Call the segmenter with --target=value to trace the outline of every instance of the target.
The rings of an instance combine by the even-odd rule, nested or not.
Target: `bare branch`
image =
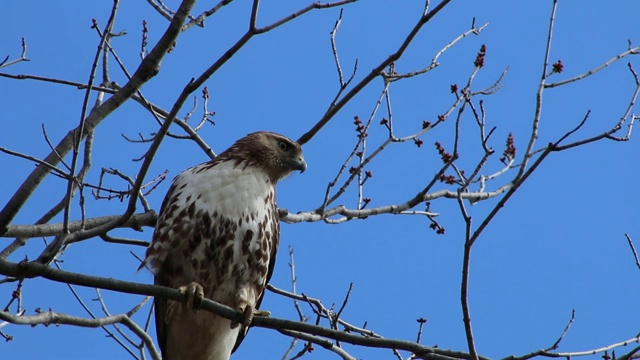
[[[536,94],[536,104],[534,118],[532,122],[532,128],[529,140],[528,145],[523,155],[523,159],[518,172],[517,178],[520,178],[526,170],[529,160],[532,156],[532,152],[536,141],[538,137],[538,130],[542,112],[542,97],[547,76],[547,72],[549,61],[553,31],[557,6],[557,0],[554,0],[553,3],[549,23],[549,28],[547,34],[547,39],[543,64],[542,74],[541,77]]]
[[[184,296],[174,289],[160,286],[129,282],[125,281],[57,270],[37,262],[28,262],[14,263],[0,258],[0,273],[15,278],[25,278],[40,277],[59,282],[148,296],[157,296],[181,302],[185,300]],[[470,355],[463,352],[424,346],[410,341],[364,337],[305,323],[270,317],[255,317],[250,325],[261,327],[282,330],[297,331],[363,346],[404,350],[413,352],[421,356],[426,356],[433,354],[464,359],[469,359]],[[241,314],[226,306],[204,298],[202,304],[202,309],[230,319],[238,318]],[[0,318],[16,324],[29,324],[33,322],[66,323],[55,313],[20,321],[13,315],[0,312]],[[79,318],[77,323],[92,327],[102,326],[93,320]],[[124,314],[119,317],[107,317],[108,321],[123,321]],[[483,360],[488,360],[487,358],[479,357]]]
[[[401,79],[414,77],[425,73],[429,71],[434,69],[439,66],[438,60],[446,51],[452,47],[458,42],[469,35],[473,34],[478,35],[489,25],[489,21],[478,28],[473,23],[472,28],[463,33],[447,44],[441,49],[440,49],[432,59],[430,64],[426,67],[422,69],[400,74],[395,72],[391,73],[382,72],[381,76],[387,81],[393,82]]]
[[[140,246],[144,248],[148,247],[150,243],[149,241],[136,240],[132,239],[119,238],[115,238],[106,234],[102,235],[100,235],[100,238],[104,241],[108,243],[120,244],[127,245]]]
[[[63,223],[56,223],[54,224],[22,225],[10,225],[5,233],[2,237],[20,237],[27,238],[53,236],[62,234]],[[157,220],[157,213],[152,210],[147,212],[133,215],[129,220],[120,226],[122,228],[130,228],[141,232],[143,226],[154,227]],[[115,215],[113,216],[106,216],[86,219],[83,224],[81,220],[69,222],[69,232],[76,232],[85,229],[91,229],[111,222],[119,217]]]
[[[473,243],[471,239],[472,219],[468,214],[464,205],[462,198],[459,195],[458,200],[458,204],[465,223],[465,239],[463,257],[461,288],[461,302],[467,345],[472,359],[478,359],[478,355],[476,351],[474,339],[471,322],[470,310],[468,300],[469,273],[470,271],[470,260]]]
[[[66,178],[69,176],[67,173],[53,165],[48,163],[47,162],[25,154],[7,149],[3,147],[0,147],[0,151],[8,154],[14,156],[26,159],[34,162],[45,167],[61,176],[61,177]]]
[[[183,26],[183,31],[184,31],[196,25],[204,28],[205,24],[204,20],[208,17],[216,13],[219,9],[228,4],[234,0],[222,0],[211,8],[205,11],[199,15],[195,17],[191,17],[191,20]]]
[[[151,7],[155,10],[163,17],[169,21],[171,21],[173,17],[173,15],[170,10],[163,6],[162,6],[158,3],[157,3],[153,0],[147,0],[147,1]]]
[[[625,234],[625,238],[626,236],[629,245],[633,254],[637,267],[640,269],[640,261],[639,259],[636,251],[631,238],[626,232]]]
[[[105,29],[104,34],[101,38],[93,60],[89,77],[83,100],[79,123],[71,138],[72,144],[71,149],[72,153],[72,157],[67,186],[66,197],[66,203],[63,212],[63,232],[68,233],[68,224],[70,220],[70,215],[72,194],[76,185],[76,181],[75,174],[78,161],[80,144],[82,140],[85,136],[84,133],[87,109],[89,100],[91,93],[91,87],[95,79],[95,74],[97,71],[99,60],[108,37],[112,30],[119,4],[119,0],[114,0],[110,15]],[[98,29],[95,18],[93,27]],[[100,104],[96,104],[95,109]],[[61,245],[65,244],[61,240]]]
[[[640,335],[629,339],[598,348],[590,350],[571,352],[547,353],[543,354],[543,356],[554,357],[563,357],[567,358],[572,357],[585,356],[592,355],[615,349],[616,348],[626,346],[630,344],[640,342]]]
[[[133,95],[142,85],[156,75],[158,67],[162,59],[174,42],[180,32],[180,27],[184,22],[188,13],[195,2],[194,0],[184,0],[178,12],[162,37],[150,53],[141,63],[139,67],[124,87],[100,106],[92,110],[90,114],[85,118],[80,137],[83,138],[107,116]],[[48,173],[49,168],[38,166],[26,179],[0,212],[0,236],[5,233],[9,224]],[[76,128],[64,137],[56,147],[57,153],[64,156],[73,148],[77,132],[82,129]],[[50,153],[43,161],[55,166],[58,162],[56,153]]]
[[[85,311],[93,320],[98,318],[89,307],[83,300],[76,290],[74,286],[70,284],[66,284],[67,288],[69,289],[73,296]],[[109,337],[117,343],[126,351],[135,358],[136,356],[134,352],[125,344],[120,339],[116,337],[114,333],[105,325],[101,327]],[[59,266],[60,261],[54,261],[53,263],[55,267],[59,270],[61,270],[60,264]]]
[[[575,319],[575,309],[573,309],[572,312],[569,322],[568,322],[560,336],[556,341],[548,350],[552,350],[557,349],[564,337],[568,332],[572,325]]]
[[[444,0],[431,11],[421,17],[396,51],[372,70],[366,77],[359,82],[339,101],[335,105],[331,105],[324,114],[309,131],[302,135],[297,141],[301,145],[305,144],[341,110],[348,102],[374,79],[382,73],[382,71],[392,63],[400,58],[406,49],[412,42],[417,34],[426,23],[443,9],[452,0]]]
[[[416,343],[420,343],[422,335],[424,324],[428,321],[424,318],[421,318],[417,319],[417,321],[419,323],[419,327],[417,336]]]
[[[316,344],[322,346],[322,347],[339,355],[342,359],[347,360],[356,360],[356,358],[350,355],[343,349],[337,346],[332,342],[328,340],[320,338],[316,336],[310,335],[300,332],[296,331],[284,330],[279,330],[279,332],[288,336],[308,341]]]
[[[441,198],[457,199],[458,195],[456,191],[452,191],[444,189],[429,193],[428,191],[444,171],[440,169],[434,181],[414,197],[404,203],[357,210],[353,210],[341,205],[326,210],[319,213],[315,210],[295,213],[289,213],[286,209],[280,208],[279,211],[281,221],[288,223],[324,221],[334,224],[360,218],[360,219],[375,215],[384,214],[400,214],[418,205],[423,202]],[[459,195],[463,198],[461,199],[478,201],[493,198],[509,190],[513,187],[513,183],[508,183],[499,188],[494,191],[488,192],[475,192],[463,193]],[[343,217],[336,219],[330,219],[331,216],[341,215]],[[422,215],[418,211],[416,215]]]
[[[554,344],[547,348],[538,350],[532,352],[518,357],[514,356],[506,357],[501,360],[525,360],[540,356],[549,356],[549,351],[557,349],[557,348],[572,325],[575,318],[575,308],[572,312],[571,317],[569,321],[561,334]],[[554,355],[550,357],[555,357]]]
[[[152,346],[149,349],[154,360],[161,360],[159,353],[151,350],[155,348],[149,335],[147,334],[134,322],[129,318],[140,308],[136,305],[133,309],[126,313],[98,318],[92,319],[84,318],[66,314],[58,313],[51,311],[42,312],[36,315],[28,316],[17,316],[4,311],[0,311],[0,319],[4,320],[11,323],[21,325],[43,325],[47,326],[53,324],[61,324],[78,326],[83,327],[102,327],[119,323],[124,325],[137,335],[141,337],[147,346]]]
[[[596,73],[612,64],[621,59],[629,55],[635,55],[640,54],[640,46],[633,48],[629,48],[628,50],[621,53],[615,56],[601,65],[582,74],[576,76],[572,78],[564,80],[549,84],[544,85],[545,88],[553,88],[580,80],[581,80]]]
[[[88,172],[91,166],[92,151],[93,145],[94,132],[90,131],[87,135],[85,142],[83,161],[82,167],[78,173],[77,177],[72,186],[71,193],[65,193],[61,200],[42,216],[36,223],[36,225],[45,224],[64,209],[68,201],[68,199],[74,196],[77,190],[82,188],[81,183]],[[0,258],[6,258],[12,253],[20,247],[26,244],[26,237],[17,237],[14,241],[3,249],[0,253]],[[80,222],[80,226],[82,226],[84,220],[83,197],[81,191],[81,198],[80,198],[82,214],[82,219]]]
[[[29,61],[31,60],[27,58],[27,44],[25,38],[23,37],[21,41],[22,50],[20,58],[16,59],[17,60],[8,61],[10,56],[6,56],[4,60],[0,61],[0,68],[7,67],[23,61]]]
[[[633,123],[638,117],[631,114],[631,112],[640,93],[640,81],[629,63],[629,68],[634,76],[636,83],[636,87],[626,108],[623,114],[618,121],[612,128],[605,132],[595,136],[581,140],[565,145],[560,146],[560,141],[566,139],[571,134],[579,129],[586,122],[587,118],[586,116],[581,123],[574,129],[561,138],[556,144],[557,148],[554,151],[561,151],[605,139],[617,141],[629,141],[633,127]],[[615,137],[614,134],[621,130],[622,126],[628,117],[630,118],[627,132],[625,136],[621,137]]]
[[[326,3],[314,2],[303,8],[289,15],[284,17],[279,20],[268,25],[263,27],[254,29],[256,34],[261,34],[267,32],[276,28],[312,10],[317,9],[325,9],[330,8],[337,7],[358,1],[359,0],[342,0],[333,2]],[[255,21],[251,23],[255,25]]]
[[[341,89],[347,86],[344,81],[343,73],[341,68],[336,45],[335,38],[338,29],[342,20],[343,9],[341,9],[337,20],[331,32],[331,36],[330,36],[332,51],[336,67],[338,74],[340,86]]]

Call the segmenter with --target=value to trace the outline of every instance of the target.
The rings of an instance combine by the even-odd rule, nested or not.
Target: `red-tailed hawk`
[[[154,274],[155,284],[176,288],[186,293],[188,300],[186,304],[160,298],[155,299],[156,326],[158,340],[164,360],[227,360],[243,339],[255,310],[260,306],[266,284],[272,275],[279,238],[279,220],[275,198],[275,184],[295,170],[303,172],[306,168],[300,145],[285,136],[269,132],[255,132],[241,139],[213,160],[190,168],[176,176],[163,202],[151,244],[146,252],[146,257],[140,268],[147,266]],[[240,327],[228,320],[208,312],[192,310],[192,303],[203,296],[245,313],[244,326]]]

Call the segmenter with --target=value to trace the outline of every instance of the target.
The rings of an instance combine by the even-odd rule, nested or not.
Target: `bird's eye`
[[[283,151],[288,151],[289,149],[289,144],[284,141],[280,141],[278,144],[279,148]]]

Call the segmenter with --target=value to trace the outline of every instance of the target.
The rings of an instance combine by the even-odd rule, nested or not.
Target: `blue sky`
[[[470,306],[478,353],[491,357],[520,355],[554,344],[575,308],[576,318],[559,351],[587,351],[631,338],[638,334],[639,273],[624,235],[628,233],[640,244],[637,213],[640,197],[635,184],[640,174],[635,156],[640,148],[634,134],[628,143],[605,141],[550,155],[494,220],[474,246],[471,263]],[[425,217],[382,215],[338,225],[320,223],[282,224],[281,246],[271,284],[290,290],[288,247],[294,248],[298,291],[322,300],[326,306],[341,304],[351,281],[354,285],[343,319],[371,329],[388,338],[415,340],[418,317],[428,318],[421,343],[449,349],[467,350],[460,304],[460,279],[465,228],[455,200],[440,199],[431,204],[447,234],[435,235]],[[519,157],[525,151],[535,107],[535,90],[541,74],[551,1],[454,1],[421,31],[395,69],[402,73],[427,66],[437,51],[471,26],[473,16],[478,24],[491,23],[480,35],[465,38],[439,58],[440,67],[422,76],[393,83],[390,90],[397,135],[406,136],[418,130],[423,120],[434,121],[453,101],[449,85],[466,83],[480,44],[487,44],[486,65],[474,79],[475,90],[487,87],[509,66],[501,91],[483,98],[489,126],[498,126],[491,143],[497,152],[483,173],[488,174],[502,168],[498,160],[508,133],[513,133]],[[249,132],[266,129],[297,139],[321,117],[339,87],[328,36],[340,12],[339,8],[311,12],[273,31],[255,38],[206,82],[216,125],[203,127],[200,134],[218,153]],[[0,70],[5,73],[38,75],[86,83],[99,38],[90,27],[92,17],[105,26],[112,2],[21,1],[0,5],[0,56],[19,57],[21,37],[27,38],[29,61]],[[636,0],[604,2],[564,0],[558,7],[550,61],[562,60],[565,72],[552,76],[551,82],[573,77],[599,65],[640,41],[637,18],[640,6]],[[42,133],[43,124],[53,144],[78,124],[84,92],[68,86],[0,77],[0,105],[3,114],[0,146],[41,158],[50,152]],[[592,136],[610,129],[624,112],[635,86],[626,64],[629,60],[640,71],[639,57],[629,57],[582,81],[545,91],[538,147],[554,141],[576,125],[590,109],[591,119],[571,140]],[[321,205],[325,189],[356,142],[352,116],[369,117],[383,83],[377,78],[304,147],[308,170],[284,180],[278,188],[278,204],[294,212],[311,210]],[[424,1],[363,1],[346,6],[336,42],[345,73],[359,60],[356,82],[398,47],[419,16]],[[206,28],[192,28],[179,38],[176,49],[164,59],[160,73],[142,88],[143,95],[168,111],[185,84],[217,59],[246,29],[250,3],[236,1],[208,20]],[[372,206],[403,203],[424,187],[441,163],[433,145],[436,140],[452,151],[454,118],[422,137],[425,145],[394,144],[366,168],[374,173],[363,189]],[[5,359],[127,359],[127,353],[99,329],[9,325],[1,329],[15,340],[0,344],[0,351]],[[148,145],[128,143],[121,137],[156,132],[156,121],[137,104],[129,100],[98,127],[89,182],[97,183],[102,166],[134,175],[140,164],[130,160],[144,154]],[[143,248],[108,244],[93,238],[70,247],[63,257],[66,270],[147,283],[153,282],[149,273],[135,271]],[[138,66],[142,19],[149,23],[149,44],[155,44],[168,23],[143,1],[121,3],[114,31],[126,30],[128,35],[113,39],[113,46],[131,73]],[[65,285],[36,279],[24,282],[22,303],[30,315],[38,308],[86,316]],[[150,170],[149,180],[167,169],[170,177],[208,158],[192,141],[165,139]],[[291,340],[270,330],[254,328],[234,358],[281,358]],[[62,197],[67,183],[50,175],[15,219],[14,224],[31,224]],[[3,206],[34,166],[28,161],[0,153],[0,165],[5,169],[0,197]],[[463,117],[460,166],[470,172],[482,154],[473,117]],[[258,22],[263,26],[303,6],[308,2],[263,1]],[[90,217],[116,214],[124,210],[123,202],[94,200],[87,191],[86,215]],[[267,293],[263,306],[278,317],[297,319],[291,300]],[[112,314],[128,310],[142,298],[102,292]],[[495,198],[467,207],[476,227],[497,202]],[[42,239],[33,239],[9,259],[35,258],[43,248]],[[354,357],[369,359],[394,358],[390,351],[346,347]],[[373,125],[368,142],[371,150],[386,139],[386,129]],[[102,314],[93,289],[76,288],[96,314]],[[153,208],[158,209],[170,182],[165,181],[148,198]],[[115,231],[111,234],[149,241],[153,229],[142,232]],[[0,284],[0,305],[9,300],[14,284]],[[356,193],[352,188],[338,202],[352,208],[356,206]],[[329,359],[337,356],[316,346],[309,359]],[[510,172],[486,185],[492,191],[513,178]],[[122,85],[126,77],[114,65],[109,75]],[[107,184],[121,189],[125,184],[111,177]],[[134,318],[143,324],[148,306]],[[212,5],[200,1],[196,13]],[[180,113],[183,117],[191,107],[190,100]],[[71,214],[80,218],[77,201]],[[453,188],[439,183],[435,189]]]

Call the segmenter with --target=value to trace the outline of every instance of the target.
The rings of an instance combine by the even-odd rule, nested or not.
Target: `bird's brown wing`
[[[163,298],[159,297],[155,297],[154,301],[155,313],[155,317],[157,338],[158,344],[162,353],[166,353],[166,327],[167,325],[164,320],[166,313],[166,306],[167,300]],[[157,282],[154,284],[159,285]]]
[[[167,339],[166,338],[168,332],[168,327],[169,325],[165,318],[167,315],[167,304],[169,300],[165,298],[159,297],[155,297],[154,301],[155,311],[156,333],[158,344],[162,353],[162,354],[166,354]],[[154,277],[154,284],[161,286],[171,286],[165,277],[162,271]]]
[[[274,221],[275,227],[274,225],[273,238],[274,243],[271,248],[270,259],[265,283],[265,287],[256,302],[255,310],[260,308],[266,290],[266,286],[269,282],[274,270],[276,259],[276,255],[279,244],[280,230],[279,222],[279,218],[276,214]],[[240,345],[246,336],[250,328],[248,327],[238,333],[238,337],[234,346],[232,353],[234,353]],[[274,213],[277,214],[277,209]]]

